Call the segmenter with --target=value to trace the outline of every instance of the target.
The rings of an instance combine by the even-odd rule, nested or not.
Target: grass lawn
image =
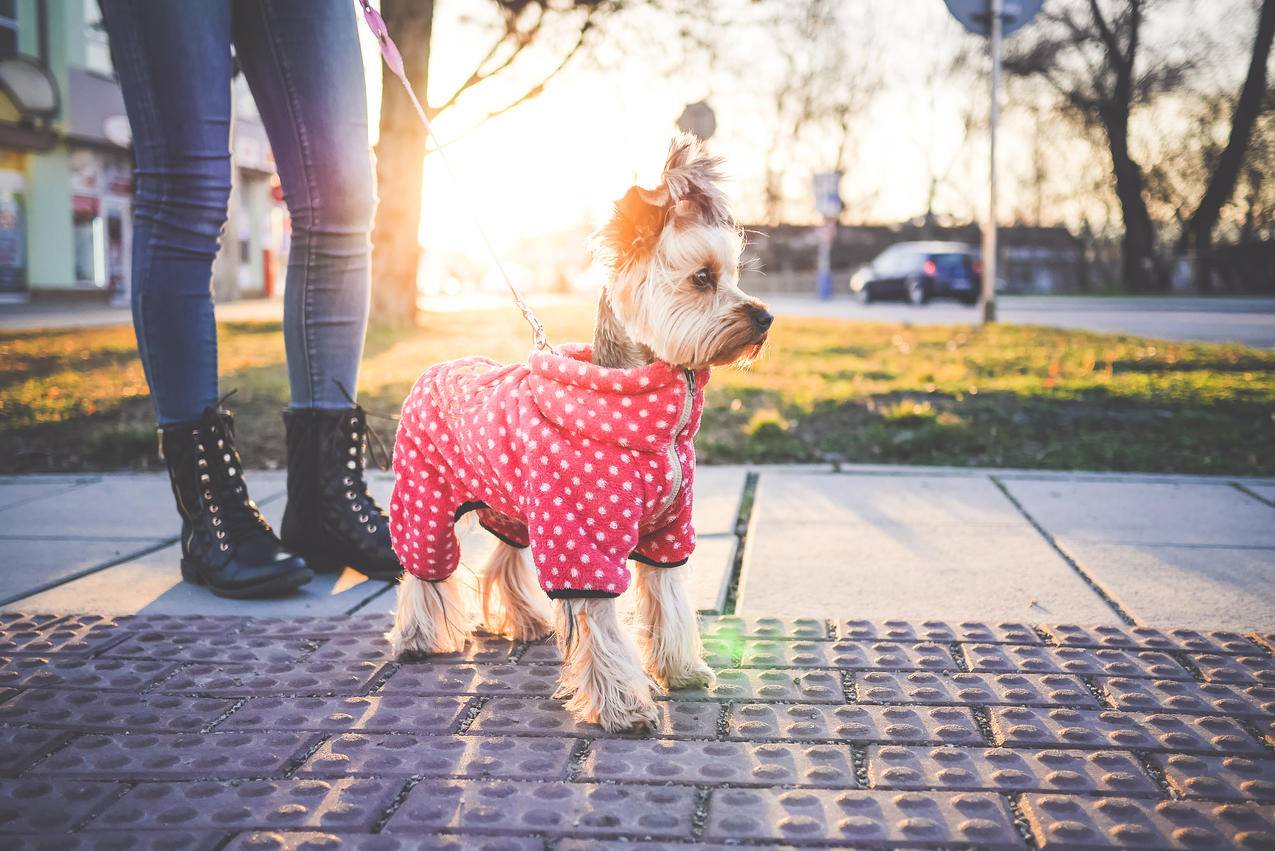
[[[780,318],[767,354],[749,370],[718,369],[712,377],[698,448],[705,462],[841,461],[1226,474],[1275,474],[1275,353],[1233,345],[1181,343],[1030,327],[921,327]],[[151,409],[130,328],[0,333],[0,473],[159,468]],[[360,398],[371,411],[394,413],[418,373],[434,362],[476,352],[507,361],[526,355],[530,338],[515,310],[428,315],[417,330],[372,329],[368,336]],[[255,467],[279,467],[284,457],[281,410],[289,400],[279,323],[224,323],[219,347],[224,391],[239,390],[231,401],[246,462]],[[554,340],[579,340],[591,337],[592,306],[568,304],[539,311]],[[392,423],[384,423],[383,436],[392,439]]]

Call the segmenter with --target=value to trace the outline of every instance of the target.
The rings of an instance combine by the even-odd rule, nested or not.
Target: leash
[[[386,25],[381,15],[371,4],[371,0],[359,0],[367,26],[378,40],[382,57],[386,65],[399,80],[407,94],[429,138],[433,140],[437,153],[442,160],[453,183],[459,187],[461,183],[457,174],[446,154],[444,146],[435,134],[431,123],[406,74],[400,52],[390,36]],[[468,205],[468,194],[460,192],[472,222],[491,256],[500,275],[509,290],[515,304],[533,330],[534,345],[539,349],[553,351],[544,328],[509,276],[476,211]]]

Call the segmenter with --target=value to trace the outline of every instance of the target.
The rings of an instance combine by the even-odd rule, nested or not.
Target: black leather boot
[[[233,419],[230,414],[210,407],[200,420],[160,427],[160,448],[167,466],[176,503],[183,520],[181,569],[184,580],[206,586],[216,595],[235,599],[274,596],[291,592],[311,580],[314,575],[302,558],[285,549],[249,497],[234,439]]]
[[[287,434],[287,463],[288,501],[281,527],[281,537],[286,546],[302,554],[313,570],[330,573],[348,565],[372,579],[394,580],[401,574],[401,566],[391,547],[388,519],[369,494],[364,476],[364,453],[367,431],[365,410],[357,406],[349,409],[294,409],[283,412]]]

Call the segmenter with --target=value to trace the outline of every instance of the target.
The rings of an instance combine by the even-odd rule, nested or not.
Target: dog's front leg
[[[659,713],[653,697],[654,684],[644,670],[635,646],[620,624],[614,599],[607,598],[554,599],[554,612],[556,640],[563,658],[559,695],[567,697],[566,707],[578,720],[597,724],[609,732],[624,732],[655,728],[659,721]]]
[[[715,681],[715,674],[702,657],[702,645],[697,620],[686,585],[686,565],[675,567],[657,567],[636,562],[636,617],[639,641],[647,669],[660,684],[669,689],[710,687]]]

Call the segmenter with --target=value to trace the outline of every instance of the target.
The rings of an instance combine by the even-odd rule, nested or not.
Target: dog
[[[692,136],[678,135],[671,145],[658,188],[629,188],[591,244],[595,262],[605,274],[592,346],[572,345],[533,353],[525,364],[504,365],[477,356],[440,364],[423,373],[404,403],[393,454],[395,482],[390,508],[393,545],[404,567],[393,627],[387,635],[396,656],[462,651],[474,626],[520,642],[554,634],[563,659],[558,694],[576,718],[614,732],[654,728],[659,720],[653,690],[710,686],[715,675],[704,659],[694,610],[686,587],[686,564],[695,543],[691,515],[695,436],[710,368],[755,359],[766,342],[773,319],[766,305],[741,291],[738,281],[743,239],[721,189],[721,164]],[[454,523],[470,510],[499,541],[481,573],[473,606],[455,570],[460,558]],[[616,612],[616,599],[630,585],[629,559],[635,563],[637,642],[629,637]]]

